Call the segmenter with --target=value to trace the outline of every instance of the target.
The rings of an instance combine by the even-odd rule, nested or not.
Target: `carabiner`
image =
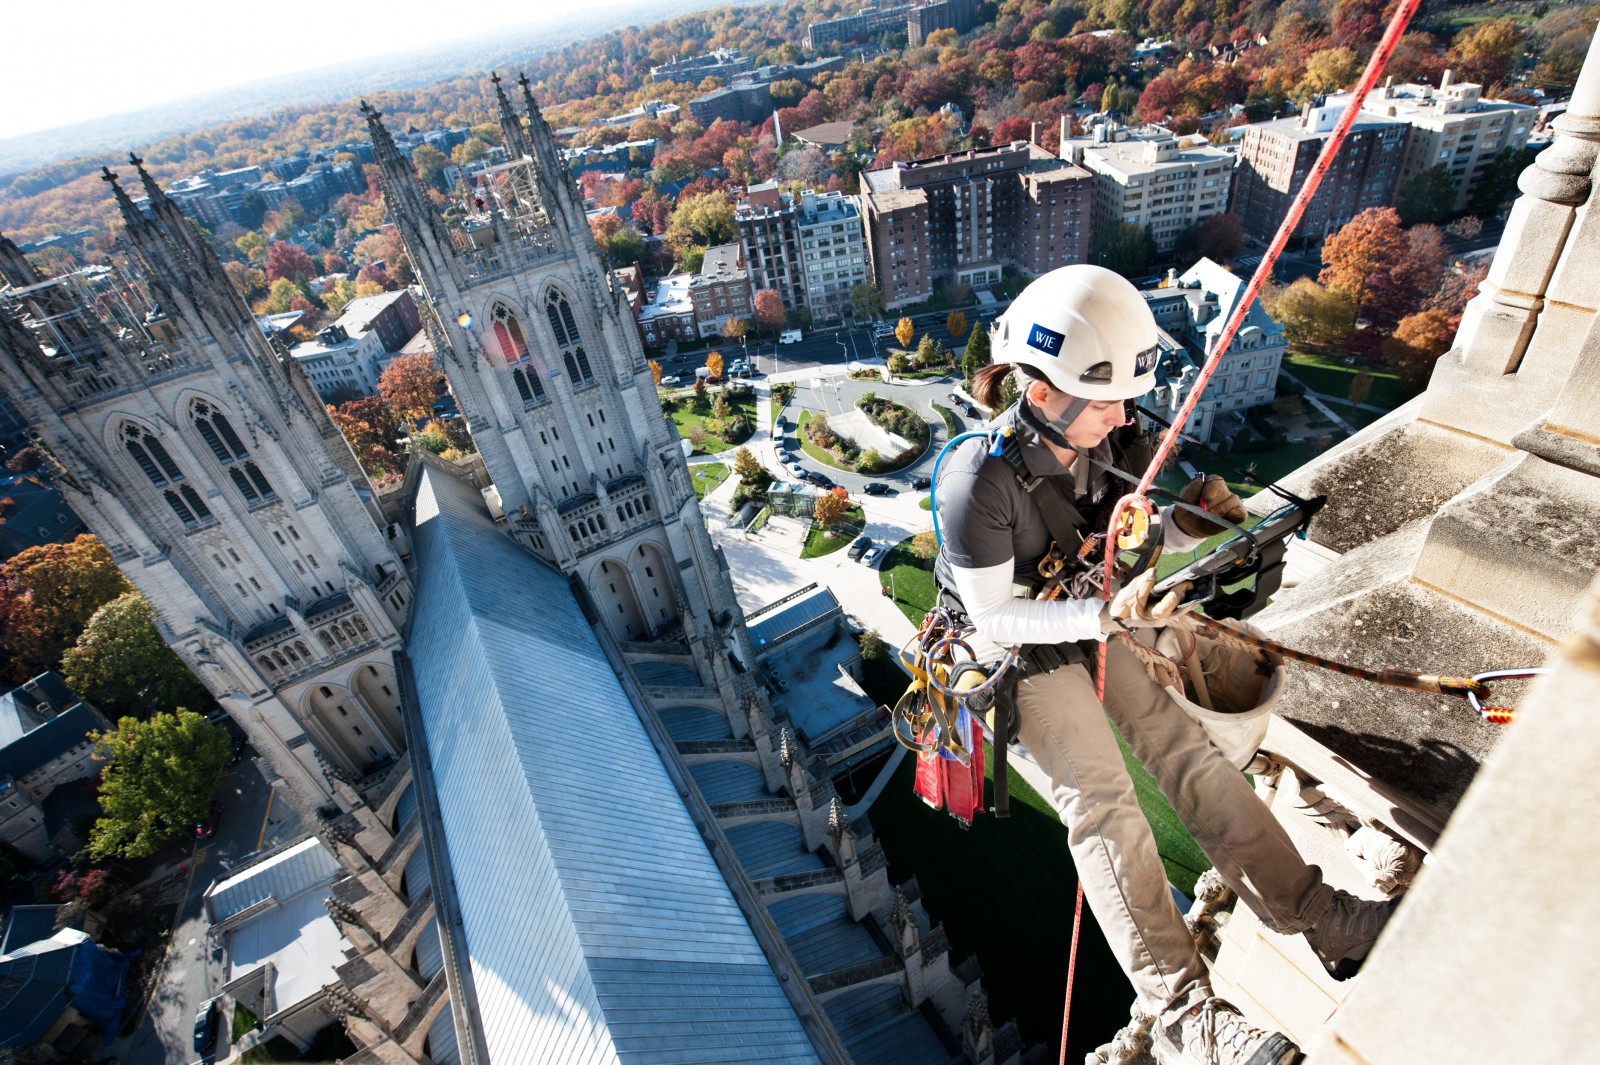
[[[1486,687],[1470,689],[1466,693],[1470,705],[1484,720],[1498,724],[1506,724],[1511,722],[1517,714],[1517,709],[1513,707],[1487,706],[1480,702],[1479,691],[1488,696],[1489,692]],[[1552,671],[1547,667],[1531,667],[1527,668],[1486,671],[1473,676],[1471,679],[1477,686],[1489,681],[1505,679],[1524,679],[1546,674]]]

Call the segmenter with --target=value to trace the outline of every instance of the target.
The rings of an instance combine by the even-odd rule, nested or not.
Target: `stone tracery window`
[[[545,307],[551,330],[561,351],[564,365],[574,385],[592,382],[595,377],[583,345],[569,301],[559,291],[552,289],[547,296]]]
[[[524,404],[529,405],[546,400],[546,391],[532,359],[520,321],[504,304],[496,304],[491,314],[492,330],[500,355],[511,368],[513,381]]]
[[[276,498],[276,494],[270,483],[251,458],[250,453],[225,416],[203,400],[194,402],[192,409],[195,428],[229,476],[248,504],[253,505]]]
[[[188,484],[183,472],[157,437],[143,427],[129,422],[122,425],[121,434],[123,443],[130,456],[149,479],[154,487],[162,489],[165,501],[186,527],[192,528],[212,522],[215,518],[192,485]]]

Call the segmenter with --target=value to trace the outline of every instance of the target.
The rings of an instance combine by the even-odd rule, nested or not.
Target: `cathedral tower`
[[[662,412],[638,334],[620,287],[613,283],[599,258],[571,174],[562,162],[525,77],[518,83],[527,117],[526,128],[496,75],[493,85],[508,161],[478,174],[469,201],[455,205],[460,225],[448,226],[427,199],[376,110],[363,104],[388,203],[425,291],[424,320],[453,393],[467,420],[516,539],[579,584],[615,640],[646,641],[681,624],[692,647],[719,648],[746,664],[753,660],[725,567],[704,529],[675,430]],[[722,654],[701,661],[717,672]]]
[[[166,640],[240,725],[304,814],[334,798],[330,777],[353,779],[405,751],[391,651],[399,646],[412,588],[363,474],[304,375],[276,349],[227,280],[217,256],[135,158],[131,159],[146,192],[148,213],[136,205],[109,169],[103,173],[127,226],[120,240],[127,262],[46,280],[25,275],[14,256],[4,257],[10,287],[0,289],[0,380],[57,466],[59,485],[72,506],[155,608]]]

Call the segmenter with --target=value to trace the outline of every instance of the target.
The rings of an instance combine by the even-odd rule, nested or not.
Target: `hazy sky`
[[[150,0],[141,4],[103,0],[7,0],[0,24],[5,44],[0,70],[0,139],[178,99],[216,88],[444,42],[506,26],[538,22],[549,15],[571,13],[573,5],[545,0],[483,0],[458,4],[410,0],[321,0]],[[583,0],[583,7],[595,10],[629,0]],[[597,35],[614,27],[601,15],[594,20]]]

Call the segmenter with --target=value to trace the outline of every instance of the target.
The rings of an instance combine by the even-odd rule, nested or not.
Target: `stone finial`
[[[784,726],[780,729],[779,738],[779,754],[780,764],[786,769],[790,767],[796,757],[796,751],[793,738],[788,727]]]
[[[992,1023],[988,1009],[985,996],[980,993],[974,993],[969,1000],[963,1022],[964,1029],[984,1030],[992,1027]]]
[[[836,841],[844,834],[849,831],[849,818],[839,798],[835,796],[829,804],[829,828]]]

